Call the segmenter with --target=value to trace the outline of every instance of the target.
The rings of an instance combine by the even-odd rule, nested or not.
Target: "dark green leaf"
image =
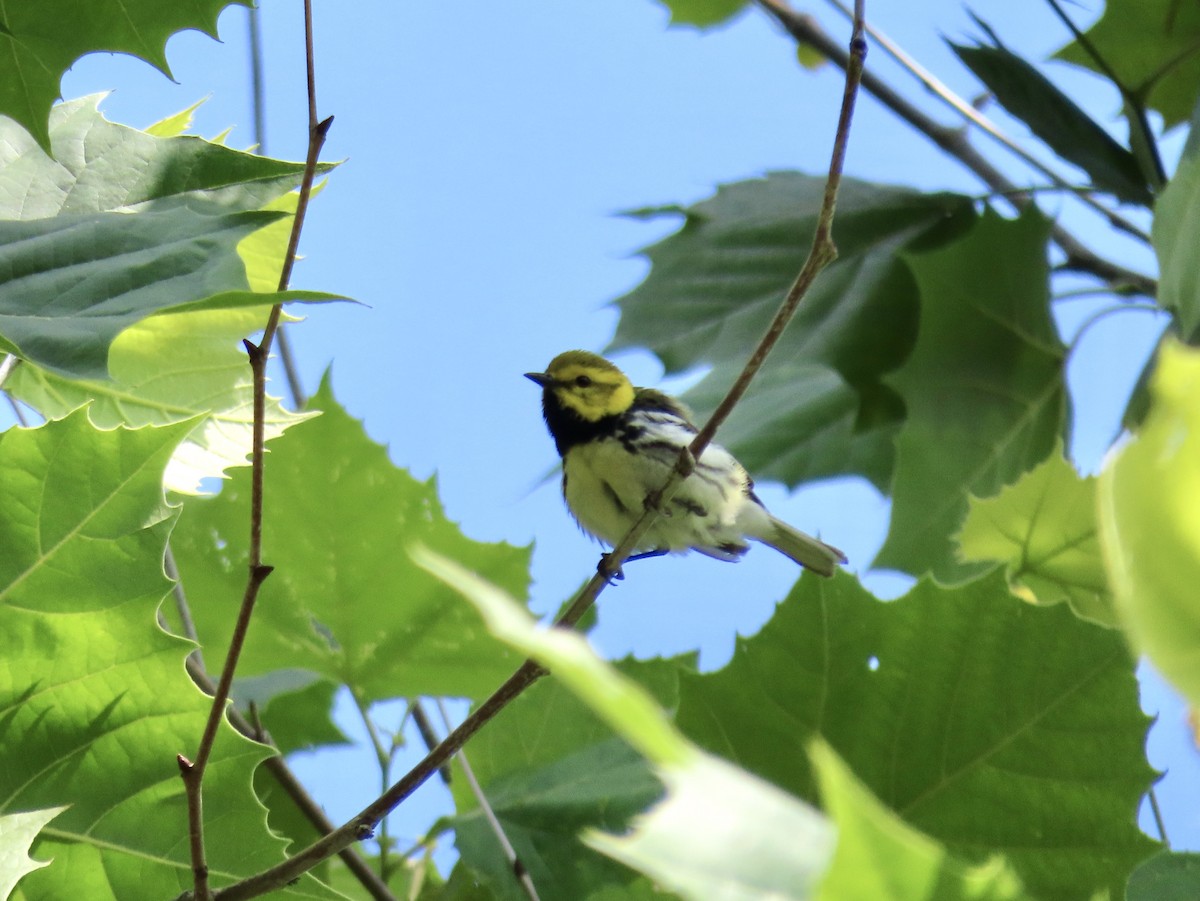
[[[961,528],[970,496],[989,498],[1049,455],[1064,432],[1068,402],[1063,372],[1065,352],[1050,317],[1046,247],[1050,223],[1034,212],[1008,222],[989,210],[964,239],[936,251],[907,256],[921,291],[920,337],[910,360],[890,382],[903,398],[909,414],[898,438],[892,517],[888,537],[874,565],[919,574],[930,571],[943,582],[965,578],[985,567],[958,561],[953,537]]]
[[[468,760],[507,834],[543,897],[582,898],[602,884],[623,886],[631,880],[629,871],[582,845],[577,835],[588,826],[620,831],[630,818],[660,795],[662,788],[649,766],[558,681],[543,680],[516,699],[471,743]],[[456,844],[464,861],[501,899],[523,897],[464,778],[451,782],[459,814],[455,819]],[[628,661],[616,665],[620,671],[651,691],[659,702],[672,708],[677,702],[680,662],[670,661]]]
[[[1107,0],[1102,17],[1085,33],[1090,42],[1124,85],[1133,93],[1143,96],[1147,105],[1161,113],[1167,128],[1188,120],[1195,109],[1200,88],[1200,6],[1178,0]],[[1058,52],[1057,57],[1103,74],[1103,70],[1078,42],[1072,42]]]
[[[1114,194],[1119,200],[1149,206],[1153,201],[1153,197],[1134,155],[1114,139],[1066,95],[1028,62],[1001,45],[971,47],[950,43],[951,48],[984,84],[1007,111],[1027,124],[1033,133],[1065,160],[1083,169],[1090,177],[1095,187]]]
[[[865,474],[881,487],[887,483],[892,464],[891,435],[902,415],[902,407],[880,379],[907,359],[916,336],[918,309],[915,282],[897,253],[906,248],[936,246],[962,231],[973,215],[969,198],[947,194],[930,195],[848,179],[844,182],[833,232],[840,256],[817,280],[746,400],[760,413],[752,420],[742,413],[720,439],[740,457],[750,458],[754,473],[796,481],[852,472]],[[681,230],[644,251],[653,265],[649,277],[620,301],[622,315],[613,347],[646,346],[659,356],[670,373],[706,363],[718,369],[689,399],[701,416],[709,411],[773,316],[809,250],[824,189],[824,179],[773,172],[764,178],[722,186],[714,197],[688,208]],[[758,443],[769,433],[769,446]]]
[[[739,641],[732,660],[721,672],[683,676],[677,724],[691,739],[805,798],[816,798],[814,777],[804,748],[819,735],[844,759],[867,788],[908,823],[969,863],[1002,853],[1035,898],[1087,898],[1106,888],[1117,898],[1133,866],[1157,847],[1135,826],[1136,807],[1155,776],[1145,759],[1144,743],[1149,720],[1140,709],[1133,661],[1120,635],[1076,618],[1063,605],[1040,609],[1012,597],[1000,572],[951,591],[924,581],[898,601],[879,603],[844,573],[827,581],[805,576],[758,635]]]
[[[218,14],[229,5],[250,6],[249,0],[194,0],[188,3],[163,3],[158,0],[90,0],[85,8],[74,0],[41,0],[35,3],[6,4],[0,11],[0,113],[20,122],[46,151],[51,147],[46,120],[53,102],[59,95],[60,77],[84,54],[105,51],[130,54],[148,62],[169,76],[170,72],[165,55],[165,43],[173,33],[187,29],[197,29],[215,38]]]

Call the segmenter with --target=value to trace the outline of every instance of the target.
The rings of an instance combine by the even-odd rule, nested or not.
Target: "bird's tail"
[[[833,575],[838,564],[843,564],[848,561],[842,551],[803,532],[772,516],[771,521],[773,529],[769,534],[756,537],[762,542],[784,554],[799,564],[822,576],[829,577]]]

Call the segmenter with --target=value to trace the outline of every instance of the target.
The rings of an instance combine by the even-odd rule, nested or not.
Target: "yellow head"
[[[635,395],[634,389],[628,378],[614,364],[595,354],[586,351],[575,350],[562,353],[553,359],[544,373],[526,373],[526,376],[553,394],[562,406],[588,422],[595,422],[605,417],[623,413],[633,404]]]

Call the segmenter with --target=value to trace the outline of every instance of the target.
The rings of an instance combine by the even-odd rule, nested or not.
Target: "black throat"
[[[543,415],[549,431],[555,442],[558,453],[563,457],[571,447],[597,439],[615,435],[619,427],[620,415],[607,416],[595,421],[586,420],[577,413],[562,404],[552,390],[546,389],[543,393]]]

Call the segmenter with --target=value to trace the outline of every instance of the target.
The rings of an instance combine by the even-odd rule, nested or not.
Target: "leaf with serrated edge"
[[[1135,826],[1137,805],[1155,777],[1144,756],[1148,719],[1140,707],[1133,661],[1121,635],[1078,619],[1063,605],[1036,608],[1011,596],[1000,572],[950,591],[922,581],[904,597],[886,604],[872,597],[846,573],[827,580],[804,575],[759,634],[739,640],[731,662],[719,672],[682,676],[676,724],[690,739],[806,799],[816,798],[815,778],[802,749],[819,736],[840,755],[869,790],[900,817],[965,862],[975,864],[990,855],[1002,854],[1035,898],[1087,897],[1105,889],[1118,896],[1132,867],[1158,847]]]
[[[452,602],[453,594],[397,550],[405,543],[419,539],[481,570],[515,594],[527,592],[530,549],[471,541],[443,513],[433,481],[419,482],[388,459],[386,449],[370,440],[361,425],[338,406],[327,378],[307,409],[323,414],[294,428],[272,442],[264,480],[270,508],[263,527],[263,548],[275,570],[264,586],[238,670],[245,676],[302,667],[351,687],[365,701],[416,695],[480,696],[494,689],[521,662],[503,645],[489,636],[470,611]],[[246,501],[250,493],[250,473],[237,470],[216,497],[190,500],[173,535],[172,546],[189,594],[207,599],[192,610],[202,646],[225,648],[245,578],[247,554]]]
[[[231,467],[244,465],[250,452],[253,418],[252,376],[244,353],[237,342],[264,325],[268,307],[154,316],[122,332],[112,344],[109,356],[110,380],[67,379],[30,365],[17,366],[4,387],[47,418],[59,418],[86,404],[92,421],[100,427],[161,425],[202,417],[173,455],[164,476],[167,488],[189,495],[198,492],[202,479],[221,476]],[[269,442],[288,427],[313,416],[309,413],[293,413],[281,407],[277,398],[268,397],[264,415],[264,435]]]
[[[15,123],[0,116],[0,219],[31,220],[63,215],[137,209],[172,199],[202,199],[230,211],[257,209],[298,186],[304,165],[234,150],[194,136],[159,136],[106,120],[97,107],[104,95],[93,95],[56,105],[50,117],[50,132],[56,151],[52,159]],[[330,170],[331,164],[318,164],[318,173]]]
[[[1173,341],[1163,344],[1152,383],[1152,407],[1138,435],[1100,474],[1099,517],[1106,563],[1116,599],[1116,611],[1134,643],[1193,704],[1200,704],[1200,599],[1195,588],[1200,582],[1200,413],[1195,402],[1200,393],[1200,352],[1190,351]]]
[[[1096,478],[1080,476],[1063,456],[1061,445],[1048,459],[995,496],[983,499],[972,497],[966,521],[958,537],[962,559],[968,562],[1004,562],[1013,591],[1030,601],[1044,605],[1067,601],[1077,615],[1110,627],[1116,624],[1112,598],[1103,564],[1096,519]]]
[[[32,853],[53,863],[26,876],[19,887],[25,901],[60,901],[65,898],[171,898],[192,882],[183,788],[174,754],[194,752],[212,703],[188,679],[182,662],[193,645],[160,630],[154,618],[169,589],[161,560],[177,512],[165,504],[161,483],[163,466],[189,426],[100,431],[81,412],[35,429],[11,429],[0,438],[0,547],[0,693],[0,793],[7,809],[30,810],[69,805],[38,837]],[[251,775],[268,751],[222,726],[205,779],[206,849],[213,884],[218,887],[282,861],[284,843],[267,831],[263,808],[249,792]],[[307,877],[283,892],[293,898],[333,898],[337,896]]]
[[[192,28],[216,38],[219,12],[231,5],[251,6],[249,0],[196,0],[186,4],[162,3],[157,0],[89,0],[85,13],[76,0],[40,0],[36,3],[8,4],[4,10],[3,29],[0,33],[5,52],[0,53],[0,113],[18,120],[48,151],[50,142],[46,119],[54,100],[58,97],[61,77],[80,57],[92,52],[126,53],[144,60],[170,76],[164,48],[171,34]]]
[[[892,493],[894,502],[888,537],[873,565],[918,574],[929,572],[943,582],[961,581],[986,568],[957,560],[953,538],[961,528],[970,496],[991,496],[1047,457],[1063,435],[1068,401],[1064,377],[1065,352],[1050,317],[1046,244],[1051,224],[1034,211],[1010,222],[989,210],[963,239],[933,252],[907,256],[921,292],[920,334],[911,358],[890,382],[903,398],[909,414],[897,440],[897,461]]]

